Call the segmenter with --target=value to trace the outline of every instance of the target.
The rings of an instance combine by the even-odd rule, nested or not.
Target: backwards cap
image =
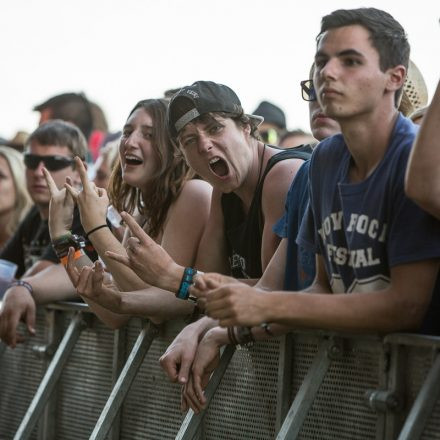
[[[183,87],[179,92],[172,97],[168,107],[167,118],[167,124],[171,137],[175,138],[183,127],[196,118],[204,114],[212,112],[220,112],[229,113],[233,115],[240,115],[243,111],[240,100],[233,90],[224,85],[209,81],[198,81],[189,86]],[[253,115],[247,115],[251,118],[257,121],[258,125],[263,121],[263,118]]]

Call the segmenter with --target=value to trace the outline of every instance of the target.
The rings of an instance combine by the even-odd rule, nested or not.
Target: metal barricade
[[[159,330],[136,319],[131,320],[125,330],[115,332],[108,329],[93,316],[85,305],[57,304],[37,311],[37,335],[13,350],[5,348],[0,358],[0,440],[30,438],[35,440],[122,439],[270,439],[368,439],[387,440],[440,439],[440,338],[395,333],[386,337],[334,334],[316,331],[295,332],[285,337],[258,343],[249,349],[238,350],[228,347],[223,351],[221,367],[214,372],[206,392],[209,402],[207,410],[196,416],[190,411],[186,416],[180,412],[180,386],[170,383],[157,361],[186,322],[182,321],[169,322]],[[87,325],[78,325],[85,320]]]

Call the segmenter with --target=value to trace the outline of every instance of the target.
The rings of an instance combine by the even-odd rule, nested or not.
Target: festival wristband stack
[[[83,250],[86,245],[85,239],[81,236],[70,233],[66,234],[56,238],[51,242],[55,252],[63,265],[67,265],[68,256],[69,248],[72,247],[76,250],[75,251],[73,258],[75,261],[85,254]]]
[[[197,297],[191,296],[189,291],[190,287],[194,284],[194,276],[199,273],[199,274],[203,273],[196,270],[190,267],[186,267],[183,274],[179,289],[176,294],[176,297],[183,300],[190,300],[197,303]]]

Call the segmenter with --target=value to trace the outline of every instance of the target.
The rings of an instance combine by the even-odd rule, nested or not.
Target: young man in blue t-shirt
[[[310,206],[298,238],[298,243],[316,252],[316,277],[311,286],[304,292],[261,292],[251,287],[225,280],[215,274],[201,275],[196,284],[205,291],[206,313],[219,321],[220,326],[209,330],[200,342],[193,368],[194,394],[203,402],[201,383],[212,368],[217,346],[249,339],[249,332],[233,326],[257,326],[263,323],[276,323],[290,327],[316,328],[351,331],[375,331],[384,332],[414,330],[430,333],[439,333],[439,322],[432,318],[438,309],[439,291],[437,280],[440,252],[440,224],[408,199],[404,193],[404,172],[410,149],[416,133],[415,126],[399,114],[396,107],[405,78],[409,57],[409,47],[404,30],[388,13],[372,8],[339,10],[323,18],[315,58],[314,85],[320,105],[325,113],[340,123],[342,133],[324,141],[315,149],[310,165]],[[253,338],[258,339],[267,336],[267,327],[251,329]],[[277,332],[274,324],[270,332]]]

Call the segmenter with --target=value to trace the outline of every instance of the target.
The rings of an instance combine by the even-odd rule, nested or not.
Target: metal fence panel
[[[358,440],[375,439],[378,431],[378,415],[366,405],[364,396],[367,390],[380,388],[380,379],[384,373],[381,368],[382,364],[382,344],[369,341],[355,341],[350,339],[344,341],[342,352],[335,356],[315,400],[300,432],[299,439],[317,439]],[[294,339],[294,359],[293,392],[296,393],[316,352],[318,340],[312,336],[296,335]]]
[[[36,335],[14,349],[7,348],[0,358],[0,440],[11,439],[14,435],[29,406],[45,372],[45,360],[37,357],[31,348],[35,344],[42,345],[46,345],[46,340],[45,331],[46,327],[45,316],[45,310],[38,310],[36,324]],[[37,428],[35,428],[30,439],[37,439]],[[26,334],[25,327],[21,323],[19,331]]]
[[[104,326],[98,319],[94,318],[91,326],[82,331],[81,335],[61,376],[57,389],[57,440],[87,439],[91,433],[112,389],[112,364],[113,342],[113,331]],[[70,320],[67,314],[65,324],[66,328]]]
[[[251,439],[255,440],[259,439],[266,440],[275,437],[275,431],[277,400],[277,386],[279,359],[280,339],[257,343],[250,349],[236,350],[206,414],[204,426],[204,438],[210,440]]]
[[[180,413],[180,386],[169,381],[159,364],[159,358],[186,323],[177,320],[164,325],[160,335],[152,344],[126,398],[122,408],[121,431],[121,440],[136,439],[148,439],[157,440],[174,439],[184,418],[184,414]],[[141,327],[138,322],[132,320],[127,331],[128,347],[131,348],[139,333]]]

